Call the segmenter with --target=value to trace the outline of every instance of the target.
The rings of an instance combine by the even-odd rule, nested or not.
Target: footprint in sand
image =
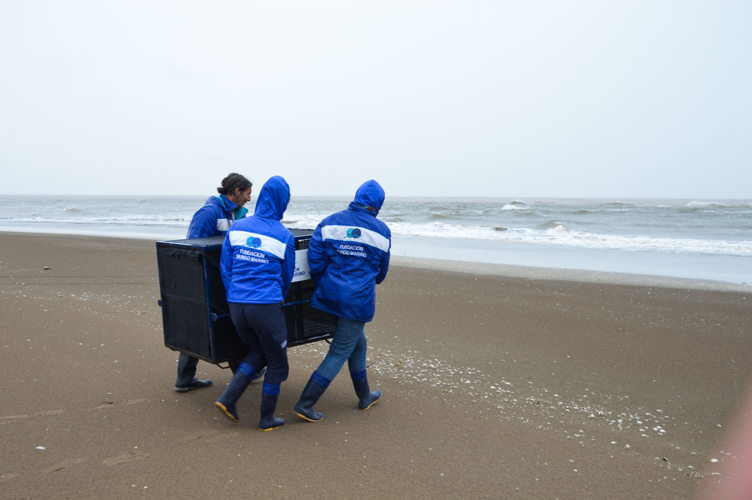
[[[85,458],[74,459],[66,460],[43,470],[43,472],[47,473],[52,472],[56,472],[64,469],[68,467],[82,463],[85,461]]]
[[[210,437],[206,440],[209,443],[214,443],[233,438],[239,437],[243,433],[236,431],[231,431],[229,432],[222,432],[216,436]]]
[[[55,416],[63,413],[67,410],[63,409],[58,409],[56,410],[48,410],[37,412],[31,415],[26,414],[18,415],[4,416],[0,417],[0,425],[11,423],[15,423],[21,420],[27,419],[31,417],[44,416]]]
[[[117,404],[113,401],[102,401],[102,404],[93,408],[93,409],[98,410],[96,409],[111,408]],[[123,403],[127,406],[138,404],[149,400],[145,398],[138,399],[128,400]]]
[[[29,418],[29,415],[14,415],[12,416],[8,416],[0,417],[0,425],[6,424],[15,423],[21,420]]]
[[[149,456],[149,454],[140,450],[131,450],[115,457],[110,457],[103,460],[103,463],[108,466],[112,466],[143,459]]]
[[[41,411],[34,414],[34,416],[55,416],[63,413],[67,410],[61,409],[57,409],[59,410],[51,410]]]
[[[210,437],[214,436],[222,431],[216,430],[203,430],[205,431],[200,431],[187,435],[183,437],[178,441],[181,443],[186,443],[202,439],[210,438]]]

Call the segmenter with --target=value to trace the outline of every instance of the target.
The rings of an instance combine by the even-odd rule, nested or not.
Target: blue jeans
[[[330,381],[334,379],[341,369],[345,362],[348,362],[350,374],[364,373],[366,369],[366,362],[367,342],[364,331],[365,323],[338,317],[333,340],[326,356],[317,369],[318,373]]]

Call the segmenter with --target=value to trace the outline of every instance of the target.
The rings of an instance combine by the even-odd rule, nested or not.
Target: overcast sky
[[[392,196],[612,197],[752,198],[752,3],[748,0],[432,1],[330,1],[0,0],[0,194],[210,194],[228,172],[239,171],[259,185],[272,174],[284,175],[297,195],[349,195],[363,181],[375,177]]]

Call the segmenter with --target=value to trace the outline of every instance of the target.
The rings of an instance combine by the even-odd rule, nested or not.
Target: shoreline
[[[500,264],[470,261],[421,258],[396,256],[392,258],[393,264],[412,268],[480,275],[488,275],[536,280],[564,281],[614,285],[639,286],[747,293],[752,293],[752,285],[746,285],[727,282],[690,278],[613,272],[609,271],[595,271],[583,269],[573,269]]]
[[[528,265],[509,264],[471,260],[433,258],[429,257],[418,257],[392,254],[392,265],[422,269],[483,275],[503,276],[517,278],[608,284],[723,291],[747,293],[752,292],[752,284],[744,284],[727,281],[696,278],[625,272]],[[58,232],[9,231],[0,230],[0,234],[6,234],[14,236],[45,237],[51,236],[65,238],[96,238],[141,241],[162,241],[183,238],[181,237],[136,236],[125,233],[102,234],[96,233],[89,234]]]

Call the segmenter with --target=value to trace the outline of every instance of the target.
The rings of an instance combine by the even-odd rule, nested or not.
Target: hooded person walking
[[[235,222],[228,231],[223,244],[220,261],[220,270],[225,287],[231,318],[240,338],[251,350],[239,365],[231,381],[215,404],[228,419],[239,422],[236,404],[252,379],[265,367],[260,414],[258,430],[269,431],[284,425],[284,419],[274,417],[281,383],[287,379],[289,369],[287,357],[287,332],[282,303],[292,281],[295,264],[294,236],[280,222],[290,200],[290,189],[284,178],[274,175],[263,185],[257,200],[254,215]]]
[[[375,287],[385,279],[389,266],[391,243],[391,233],[386,224],[377,218],[385,198],[384,189],[374,180],[370,180],[361,185],[347,209],[328,216],[318,225],[309,242],[308,259],[311,274],[317,285],[310,303],[313,307],[331,314],[337,318],[334,338],[323,361],[310,377],[294,409],[297,416],[308,421],[317,422],[325,417],[313,408],[346,361],[358,400],[358,407],[362,410],[368,409],[380,400],[382,394],[379,390],[371,392],[367,378],[366,361],[367,342],[364,330],[365,324],[373,319],[375,312]]]

